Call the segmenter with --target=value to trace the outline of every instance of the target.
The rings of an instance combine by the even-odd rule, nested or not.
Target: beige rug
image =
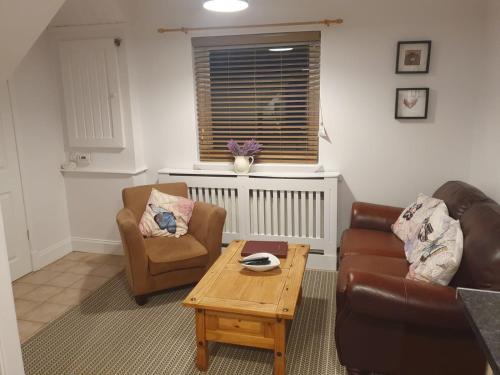
[[[137,306],[129,294],[125,276],[121,273],[98,290],[82,303],[49,325],[24,344],[22,348],[26,374],[61,375],[100,374],[203,374],[194,367],[194,354],[195,350],[193,310],[182,306],[181,302],[189,291],[189,287],[172,291],[151,298],[144,307]],[[322,375],[345,375],[345,371],[338,362],[334,338],[335,290],[335,272],[306,271],[303,286],[303,301],[291,330],[287,350],[287,374]],[[210,348],[210,368],[206,374],[271,375],[273,371],[273,353],[269,351],[216,343],[211,343]]]

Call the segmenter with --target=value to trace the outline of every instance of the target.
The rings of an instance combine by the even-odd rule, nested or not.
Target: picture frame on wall
[[[396,88],[396,98],[395,119],[427,119],[428,115],[428,108],[430,89],[428,88]]]
[[[429,73],[432,41],[428,40],[422,41],[402,41],[398,42],[396,66],[396,74],[422,74]]]

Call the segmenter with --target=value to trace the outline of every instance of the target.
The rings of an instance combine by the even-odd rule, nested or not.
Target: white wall
[[[59,170],[60,166],[65,160],[59,88],[56,80],[55,57],[49,48],[49,40],[45,32],[38,40],[17,68],[10,82],[14,118],[27,216],[27,222],[30,233],[30,240],[34,267],[38,268],[56,259],[70,250],[70,231],[64,180]]]
[[[130,176],[116,175],[100,176],[92,173],[91,175],[69,175],[65,177],[71,225],[72,242],[73,250],[80,251],[120,254],[122,249],[115,219],[117,213],[122,206],[121,192],[123,188],[146,183],[138,176]]]
[[[275,0],[271,2],[254,2],[246,13],[224,16],[205,13],[195,2],[170,1],[168,10],[153,2],[131,8],[130,68],[143,130],[146,163],[150,168],[149,181],[155,180],[155,170],[164,167],[190,167],[197,158],[194,86],[190,37],[197,34],[176,33],[160,35],[154,31],[157,26],[175,27],[225,24],[278,22],[322,19],[326,17],[343,17],[344,25],[322,28],[321,96],[326,127],[333,143],[320,140],[320,161],[327,169],[340,171],[345,179],[340,186],[340,215],[341,229],[347,225],[352,199],[404,206],[420,192],[432,193],[440,184],[450,179],[467,179],[469,170],[470,140],[476,116],[476,96],[483,10],[477,0],[408,1],[390,0],[371,2],[358,0],[342,1]],[[394,74],[397,40],[431,39],[433,43],[431,74],[407,76]],[[428,121],[395,121],[394,116],[395,87],[424,86],[431,88],[430,115]],[[273,32],[277,29],[237,30],[242,33]],[[232,30],[218,33],[225,34],[236,32]]]
[[[415,197],[418,192],[432,193],[440,184],[451,179],[471,180],[471,141],[478,125],[481,99],[479,94],[484,77],[481,68],[486,7],[488,0],[422,0],[417,2],[408,0],[382,0],[369,2],[361,0],[255,0],[247,11],[233,15],[209,13],[203,10],[198,1],[177,0],[138,2],[134,0],[107,0],[97,22],[113,22],[126,19],[125,43],[130,86],[132,130],[135,168],[144,162],[149,168],[145,182],[156,182],[158,169],[165,167],[190,168],[197,159],[195,101],[190,40],[192,36],[232,34],[237,31],[186,34],[181,33],[157,34],[156,27],[206,26],[301,21],[342,17],[346,21],[342,26],[322,27],[322,49],[321,92],[325,124],[332,142],[320,141],[320,161],[327,169],[340,171],[345,179],[339,186],[339,232],[348,225],[352,200],[361,200],[403,206]],[[118,238],[114,220],[109,217],[120,205],[119,189],[131,180],[92,177],[77,180],[66,177],[73,236],[113,242]],[[398,75],[394,73],[397,41],[430,38],[433,42],[430,75]],[[395,88],[420,86],[431,87],[429,120],[424,121],[398,121],[394,119]],[[63,11],[55,17],[54,26],[69,23],[92,23],[92,12],[80,13],[82,0],[69,0]],[[125,159],[112,155],[97,154],[96,165],[103,168],[118,168]],[[294,31],[314,28],[305,27],[238,30],[239,33]],[[106,191],[110,195],[98,199],[87,191]],[[482,152],[481,140],[476,135],[478,148],[474,153]],[[92,223],[85,223],[83,212],[92,217]],[[120,10],[117,17],[111,10],[117,5]]]
[[[113,1],[84,3],[80,1],[66,3],[56,16],[53,25],[58,25],[58,22],[67,23],[84,24],[96,22],[110,22],[110,24],[91,27],[50,28],[49,33],[51,44],[48,51],[55,57],[55,67],[59,71],[58,48],[58,41],[76,39],[109,38],[120,38],[124,40],[118,49],[121,105],[125,140],[125,148],[111,151],[105,151],[97,149],[88,149],[91,153],[91,162],[87,169],[131,172],[144,167],[141,136],[131,108],[130,97],[134,92],[129,89],[129,73],[127,53],[128,43],[127,30],[120,15],[113,14]],[[81,174],[65,173],[64,178],[67,197],[73,250],[104,251],[110,253],[120,252],[120,242],[115,220],[116,213],[122,207],[121,190],[125,187],[137,184],[138,178],[133,175],[106,173],[91,173]],[[105,14],[97,13],[100,17],[93,21],[92,16],[92,4],[102,4],[111,18],[103,18]],[[64,102],[60,72],[53,78],[60,91],[60,103]],[[65,148],[66,153],[79,150]],[[82,13],[82,8],[88,11]]]
[[[488,5],[487,12],[485,40],[486,51],[482,59],[485,65],[480,67],[484,73],[484,79],[481,93],[482,103],[478,115],[473,123],[474,127],[474,140],[472,152],[470,176],[471,182],[500,203],[500,82],[500,8],[500,2],[496,0],[487,0]]]

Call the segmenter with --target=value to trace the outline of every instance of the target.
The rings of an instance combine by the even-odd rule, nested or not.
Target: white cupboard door
[[[118,54],[117,47],[114,43],[114,38],[64,41],[59,44],[66,117],[66,125],[69,147],[98,148],[124,148],[124,138],[122,120]]]
[[[10,266],[11,275],[11,279],[14,280],[32,271],[32,267],[25,212],[16,143],[10,98],[8,88],[6,82],[0,82],[0,207],[4,220],[8,258]]]

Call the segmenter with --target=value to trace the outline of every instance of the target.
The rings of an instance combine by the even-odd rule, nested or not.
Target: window
[[[228,161],[232,159],[226,148],[227,141],[233,139],[240,141],[253,138],[263,144],[264,150],[258,155],[258,163],[318,163],[319,96],[320,32],[300,32],[292,33],[193,38],[195,76],[196,80],[199,150],[201,161]]]

